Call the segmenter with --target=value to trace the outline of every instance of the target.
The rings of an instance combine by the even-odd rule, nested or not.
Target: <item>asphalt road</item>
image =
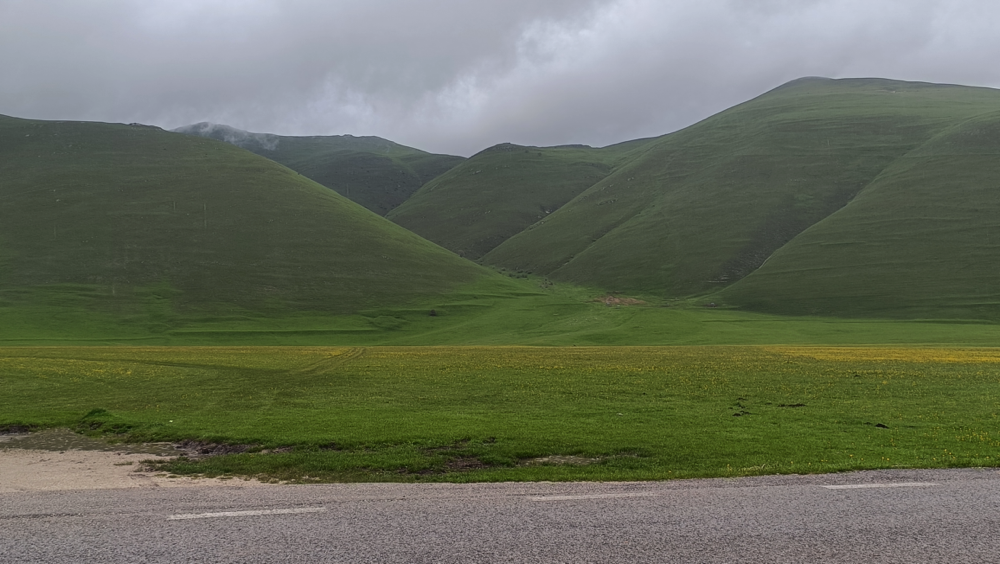
[[[612,484],[574,483],[439,485],[362,484],[309,486],[164,488],[39,492],[0,494],[0,563],[162,562],[691,562],[891,562],[1000,563],[1000,471],[978,470],[864,472],[852,474]]]

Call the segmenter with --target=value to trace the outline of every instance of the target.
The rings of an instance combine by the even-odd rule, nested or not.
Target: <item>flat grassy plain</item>
[[[109,433],[123,440],[182,440],[251,445],[250,451],[197,461],[180,459],[161,468],[179,474],[256,476],[295,481],[355,481],[648,480],[889,468],[995,466],[1000,450],[1000,350],[981,348],[732,346],[662,347],[21,347],[0,349],[0,425],[67,426],[89,433]]]
[[[930,346],[992,347],[1000,343],[1000,324],[972,319],[857,319],[815,316],[781,316],[710,306],[713,295],[674,301],[645,295],[622,295],[645,303],[618,307],[603,304],[608,295],[599,290],[549,282],[536,276],[525,279],[491,276],[439,296],[432,296],[406,303],[363,308],[356,313],[335,315],[322,311],[290,311],[278,308],[273,312],[244,309],[232,304],[218,310],[179,308],[150,291],[144,308],[126,316],[100,307],[72,286],[61,292],[49,286],[35,296],[0,301],[0,346],[150,345],[171,346],[588,346],[765,345]]]

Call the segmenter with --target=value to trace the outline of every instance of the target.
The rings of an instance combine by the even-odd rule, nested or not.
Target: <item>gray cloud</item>
[[[154,123],[169,128],[201,121],[224,123],[246,130],[284,134],[336,134],[377,135],[429,150],[468,154],[502,141],[530,144],[586,143],[600,145],[673,131],[799,76],[873,76],[1000,87],[1000,69],[993,61],[1000,50],[1000,36],[992,27],[1000,11],[993,2],[973,0],[509,0],[489,2],[466,0],[348,0],[326,1],[288,0],[0,0],[0,113],[25,117]]]

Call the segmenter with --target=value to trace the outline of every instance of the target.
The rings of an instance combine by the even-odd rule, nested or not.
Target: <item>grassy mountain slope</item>
[[[994,90],[870,79],[847,80],[800,79],[688,128],[646,144],[628,162],[552,214],[505,242],[483,257],[486,263],[543,274],[558,280],[604,287],[610,290],[639,291],[675,296],[698,294],[729,285],[754,271],[775,251],[809,227],[846,205],[887,167],[950,126],[998,107],[1000,92]]]
[[[499,277],[379,217],[360,206],[281,165],[225,143],[162,131],[151,127],[72,122],[43,122],[0,117],[0,274],[0,307],[8,321],[14,311],[51,306],[57,317],[84,310],[166,325],[179,317],[243,310],[279,314],[298,311],[340,313],[446,293],[458,285]]]
[[[241,147],[280,163],[360,204],[379,215],[384,215],[406,200],[425,183],[449,170],[463,161],[462,157],[428,153],[376,137],[330,136],[295,137],[253,133],[218,124],[200,123],[173,130],[178,132],[221,140]]]
[[[944,131],[890,165],[846,207],[818,223],[774,254],[759,270],[721,293],[725,301],[753,308],[777,312],[889,317],[903,314],[907,316],[1000,318],[1000,165],[1000,110],[973,118]]]
[[[569,146],[544,148],[502,144],[481,152],[426,185],[400,206],[388,214],[387,218],[467,258],[478,259],[504,241],[545,217],[610,173],[629,151],[646,142],[642,140],[600,149],[583,146]]]

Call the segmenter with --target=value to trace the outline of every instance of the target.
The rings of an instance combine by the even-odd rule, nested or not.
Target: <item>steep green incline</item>
[[[293,137],[247,132],[224,125],[200,123],[173,130],[177,132],[221,140],[241,147],[280,163],[360,204],[379,215],[384,215],[405,201],[425,183],[463,162],[462,157],[429,153],[394,143],[378,137],[330,136]]]
[[[545,217],[610,173],[630,151],[644,144],[648,140],[639,140],[601,149],[579,146],[566,146],[542,148],[503,144],[482,151],[457,167],[428,183],[403,204],[388,214],[387,218],[461,255],[476,260],[509,238]]]
[[[625,291],[640,291],[669,296],[683,296],[717,290],[750,274],[777,250],[801,232],[844,206],[893,162],[952,125],[998,107],[1000,95],[996,90],[869,79],[848,80],[800,79],[679,132],[662,137],[640,148],[632,160],[555,212],[494,249],[482,259],[486,263],[548,275],[554,279]]]
[[[446,293],[458,285],[499,276],[461,259],[285,167],[228,144],[147,127],[75,122],[46,122],[0,117],[0,309],[56,304],[66,312],[78,307],[125,315],[164,317],[243,308],[258,312],[321,311],[337,313]]]
[[[772,256],[760,269],[722,293],[722,300],[745,307],[783,313],[858,316],[913,316],[1000,319],[1000,185],[1000,111],[981,115],[946,130],[892,164],[847,206],[804,232]]]

